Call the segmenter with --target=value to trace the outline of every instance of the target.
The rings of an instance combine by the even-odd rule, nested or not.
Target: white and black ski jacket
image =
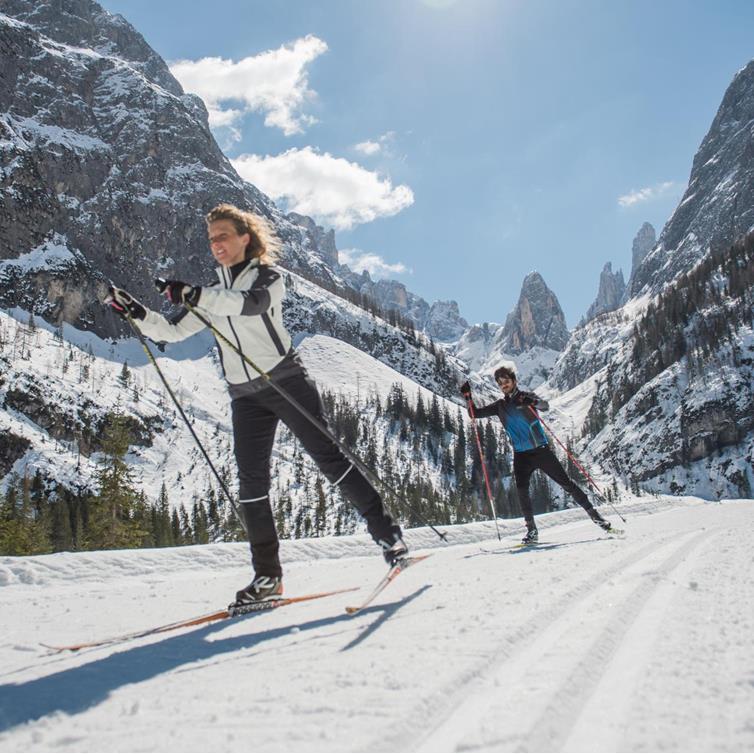
[[[215,328],[265,372],[269,373],[285,361],[297,361],[291,347],[291,338],[284,326],[282,316],[282,302],[286,291],[280,270],[273,266],[260,265],[257,259],[245,261],[229,268],[217,267],[218,282],[202,288],[195,308],[212,323]],[[175,342],[188,338],[205,328],[204,324],[184,307],[174,315],[167,317],[148,309],[145,319],[138,324],[143,333],[156,342]],[[224,342],[217,339],[220,357],[225,377],[233,394],[239,391],[232,389],[261,379],[258,373]]]

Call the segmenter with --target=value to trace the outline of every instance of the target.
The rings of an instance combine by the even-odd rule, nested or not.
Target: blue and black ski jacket
[[[525,452],[549,445],[543,426],[530,407],[521,401],[526,397],[533,401],[532,406],[537,409],[544,410],[549,409],[549,403],[533,393],[525,392],[516,389],[513,393],[487,406],[477,407],[472,403],[474,415],[480,418],[488,417],[497,415],[503,424],[511,440],[515,452]]]

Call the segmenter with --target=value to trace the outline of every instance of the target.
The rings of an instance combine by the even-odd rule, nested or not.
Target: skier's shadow
[[[291,635],[291,629],[295,627],[303,632],[350,622],[354,619],[346,613],[303,623],[296,623],[247,635],[212,641],[207,641],[208,636],[219,629],[218,625],[205,627],[183,635],[160,640],[152,644],[134,647],[82,665],[18,684],[9,683],[0,685],[0,732],[60,711],[70,715],[83,712],[106,699],[110,693],[123,686],[142,682],[185,665],[227,653],[254,648],[268,641]],[[343,649],[349,649],[362,642],[402,607],[415,599],[429,587],[425,586],[408,597],[395,602],[366,608],[359,615],[383,614]],[[245,616],[237,620],[250,623],[265,614]]]
[[[464,560],[485,555],[498,555],[507,554],[514,555],[524,553],[529,553],[553,550],[573,545],[604,541],[604,538],[597,537],[589,539],[568,542],[550,543],[540,543],[534,546],[523,547],[515,546],[494,550],[484,550],[464,556]]]
[[[379,607],[379,611],[383,613],[379,618],[372,623],[358,636],[341,649],[342,652],[352,649],[364,641],[380,627],[385,622],[389,619],[401,608],[418,597],[431,587],[426,585],[402,600]],[[365,614],[375,612],[374,608],[366,609],[360,614]]]

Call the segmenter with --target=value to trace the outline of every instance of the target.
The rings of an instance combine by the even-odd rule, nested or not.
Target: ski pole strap
[[[137,337],[171,398],[210,468],[217,480],[226,498],[229,502],[244,530],[248,533],[245,521],[228,490],[224,482],[217,471],[198,437],[165,377],[149,347],[143,335],[130,314],[126,310],[125,315],[128,322]]]
[[[399,498],[398,493],[389,485],[378,477],[361,462],[359,458],[346,448],[325,425],[314,416],[292,396],[272,379],[271,375],[263,370],[239,348],[214,326],[211,321],[198,312],[196,308],[188,302],[184,302],[184,306],[215,335],[217,339],[222,341],[250,366],[285,400],[296,409],[322,433],[338,447],[343,454],[370,482],[373,486],[382,488],[392,494],[395,498]],[[442,540],[447,541],[447,534],[440,531],[433,525],[414,507],[407,504],[408,509],[415,515],[418,520],[429,528]]]

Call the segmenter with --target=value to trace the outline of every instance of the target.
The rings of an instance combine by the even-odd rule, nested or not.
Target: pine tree
[[[317,475],[314,492],[316,500],[314,515],[314,530],[315,536],[320,537],[326,535],[327,521],[327,501],[323,486],[321,477]]]
[[[126,389],[130,382],[131,376],[127,361],[124,361],[122,369],[119,376],[119,381],[123,388]]]
[[[207,512],[201,501],[195,500],[192,510],[192,516],[193,542],[196,544],[207,544],[209,540],[208,521]]]
[[[89,500],[89,523],[86,533],[88,549],[113,549],[137,546],[145,533],[142,527],[142,522],[132,520],[139,494],[134,485],[131,472],[124,459],[131,439],[126,417],[120,414],[111,414],[105,428],[103,440],[103,456],[97,472],[98,493]]]

